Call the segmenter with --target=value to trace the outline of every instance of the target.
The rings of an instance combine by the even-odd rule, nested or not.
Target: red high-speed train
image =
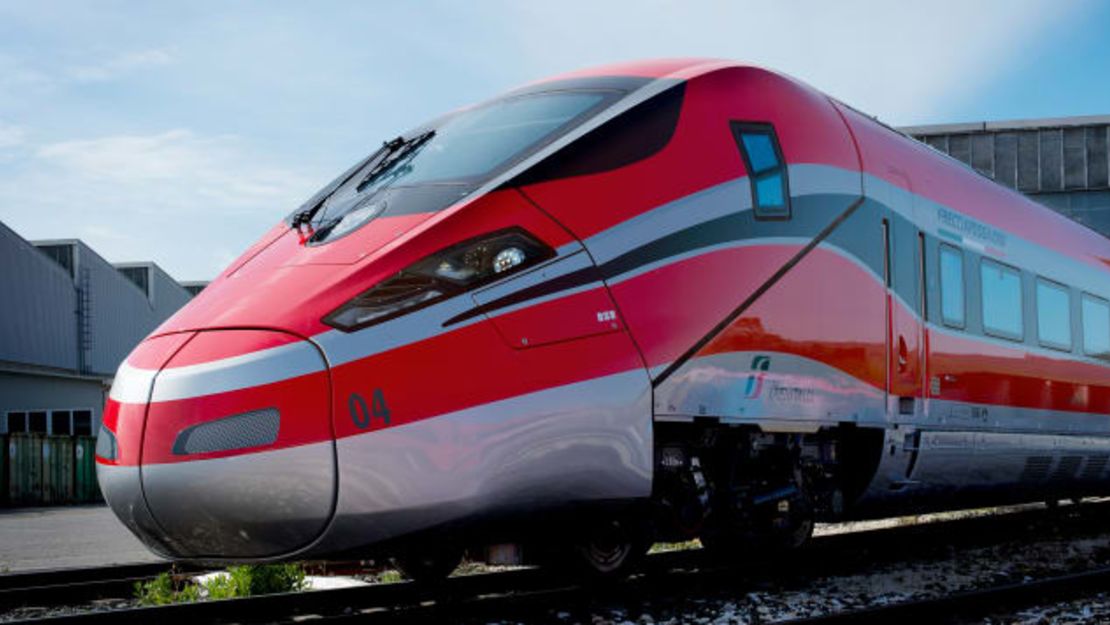
[[[605,67],[540,81],[433,121],[389,142],[344,173],[265,235],[196,298],[137,347],[116,374],[98,443],[99,480],[108,502],[127,526],[159,554],[192,560],[245,561],[389,552],[415,575],[444,574],[472,545],[524,544],[523,554],[571,558],[596,571],[620,570],[652,540],[700,537],[710,549],[736,554],[755,544],[792,545],[806,539],[815,521],[1010,501],[1058,499],[1110,491],[1110,241],[793,79],[764,69],[722,61],[666,60]]]

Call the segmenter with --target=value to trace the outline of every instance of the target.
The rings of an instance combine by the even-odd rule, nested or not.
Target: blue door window
[[[755,217],[763,219],[788,219],[790,215],[790,201],[786,165],[773,127],[769,124],[733,122],[732,129],[746,169],[750,183]]]

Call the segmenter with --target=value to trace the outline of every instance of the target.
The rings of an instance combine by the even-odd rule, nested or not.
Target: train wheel
[[[461,563],[464,550],[452,547],[443,546],[435,550],[409,551],[394,557],[393,562],[409,580],[421,582],[432,582],[441,580],[449,576]]]
[[[651,544],[648,531],[637,521],[613,518],[596,524],[579,535],[569,548],[551,552],[546,560],[551,564],[572,574],[606,578],[620,577],[629,574],[642,560]]]

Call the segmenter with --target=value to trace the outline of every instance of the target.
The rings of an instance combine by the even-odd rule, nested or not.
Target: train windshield
[[[425,207],[410,207],[404,212],[429,211],[444,207],[588,118],[615,99],[619,91],[549,91],[506,98],[459,112],[409,135],[406,140],[390,143],[341,177],[312,219],[316,227],[313,242],[324,242],[347,233],[380,215],[391,213],[389,206],[413,201],[396,195],[404,189],[432,185],[449,190],[446,194],[422,192],[409,194],[412,198],[437,196],[430,207],[427,201],[418,202]]]

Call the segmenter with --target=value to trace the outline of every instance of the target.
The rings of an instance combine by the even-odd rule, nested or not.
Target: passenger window
[[[1084,293],[1082,299],[1082,319],[1084,352],[1089,355],[1104,358],[1110,357],[1110,305],[1106,300]]]
[[[732,127],[733,133],[749,176],[755,217],[763,219],[788,219],[790,215],[790,200],[786,165],[773,127],[768,124],[760,124],[733,122]]]
[[[946,325],[962,328],[965,324],[965,288],[962,251],[949,245],[942,244],[940,248],[940,275],[942,319]]]
[[[1070,351],[1072,346],[1070,308],[1070,295],[1068,289],[1064,286],[1038,277],[1036,285],[1036,299],[1038,338],[1040,343],[1045,346],[1063,350]]]
[[[1024,337],[1023,324],[1021,275],[1018,270],[984,258],[981,262],[981,294],[984,330],[988,334],[1019,341]]]

